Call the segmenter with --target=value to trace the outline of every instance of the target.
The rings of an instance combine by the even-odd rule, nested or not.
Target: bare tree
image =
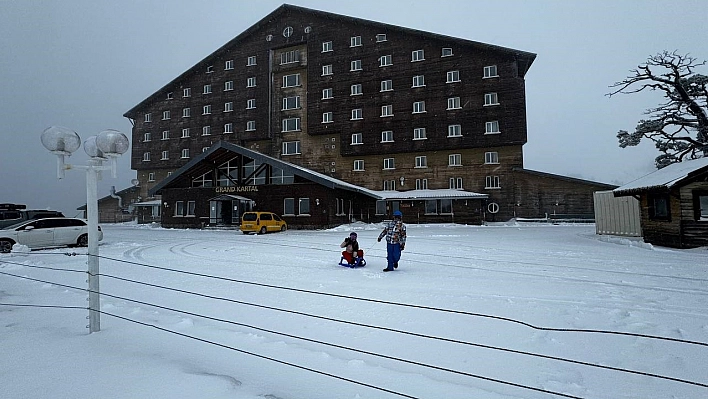
[[[656,147],[661,153],[654,161],[659,169],[673,163],[708,155],[708,77],[695,72],[695,68],[706,65],[706,61],[700,61],[690,56],[665,51],[656,55],[649,57],[647,61],[629,72],[633,74],[609,87],[615,90],[607,94],[610,97],[619,93],[630,94],[648,90],[662,91],[665,102],[654,108],[649,108],[645,113],[650,118],[640,120],[633,133],[621,130],[617,133],[620,148],[638,145],[643,138],[653,141]]]

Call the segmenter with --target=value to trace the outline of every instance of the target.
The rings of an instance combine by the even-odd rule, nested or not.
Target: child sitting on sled
[[[342,253],[342,257],[348,264],[353,265],[357,263],[357,261],[363,259],[363,250],[359,249],[359,244],[357,240],[357,233],[353,232],[343,241],[339,248],[346,248]]]

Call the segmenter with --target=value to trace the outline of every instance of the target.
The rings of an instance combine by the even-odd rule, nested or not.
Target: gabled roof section
[[[537,171],[523,168],[516,167],[512,169],[515,172],[519,172],[542,177],[566,181],[566,182],[600,186],[606,190],[611,190],[617,188],[617,186],[609,184],[576,178],[544,172]]]
[[[478,46],[513,55],[517,59],[519,76],[524,77],[536,57],[535,53],[528,52],[490,44],[463,39],[384,23],[301,7],[288,4],[282,5],[218,49],[200,61],[192,67],[149,96],[122,115],[127,118],[136,119],[136,114],[146,103],[167,90],[176,83],[186,78],[195,70],[207,65],[211,59],[216,58],[221,54],[234,47],[241,41],[255,31],[286,13],[294,11],[311,14],[326,19],[342,20],[359,24],[378,26],[384,29],[412,34],[435,39],[454,41],[466,45]]]
[[[272,157],[225,141],[219,141],[206,151],[199,155],[177,170],[169,177],[161,181],[149,191],[149,195],[160,194],[160,191],[169,185],[183,174],[189,171],[206,167],[201,164],[205,163],[208,170],[204,169],[205,172],[211,169],[212,165],[224,162],[231,158],[231,154],[238,154],[252,159],[260,163],[265,163],[281,169],[287,173],[299,176],[331,189],[340,189],[360,193],[376,199],[381,199],[378,193],[340,180]]]
[[[672,164],[626,184],[612,191],[615,197],[632,195],[647,191],[668,191],[673,187],[702,173],[708,173],[708,157],[699,158]]]

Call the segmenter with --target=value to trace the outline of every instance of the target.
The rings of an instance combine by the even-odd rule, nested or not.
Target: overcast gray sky
[[[0,202],[24,203],[33,208],[54,208],[73,216],[77,207],[85,204],[85,177],[82,171],[68,171],[64,180],[57,181],[55,159],[39,142],[42,131],[53,124],[72,128],[84,139],[107,128],[123,131],[130,139],[131,123],[121,115],[282,4],[272,0],[245,1],[237,0],[46,0],[16,1],[0,0],[0,168],[3,178],[0,187]],[[442,1],[388,0],[333,1],[329,0],[299,0],[290,4],[533,52],[538,55],[526,77],[528,124],[528,144],[523,147],[525,168],[620,185],[652,172],[656,150],[648,143],[637,148],[619,149],[615,135],[619,129],[632,130],[647,108],[661,101],[658,92],[607,98],[608,87],[650,56],[664,50],[686,52],[700,59],[708,59],[708,41],[705,34],[708,11],[705,0],[494,0],[446,0]],[[107,173],[99,186],[99,198],[108,195],[112,184],[118,190],[128,187],[135,175],[127,155],[119,159],[119,178],[113,179]],[[68,160],[85,166],[87,157],[81,148]],[[708,75],[708,67],[698,71]]]

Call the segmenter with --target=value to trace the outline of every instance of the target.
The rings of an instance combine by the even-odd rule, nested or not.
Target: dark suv
[[[26,205],[12,204],[5,204],[0,204],[0,229],[29,220],[53,217],[64,217],[63,213],[58,211],[46,210],[27,210]]]

